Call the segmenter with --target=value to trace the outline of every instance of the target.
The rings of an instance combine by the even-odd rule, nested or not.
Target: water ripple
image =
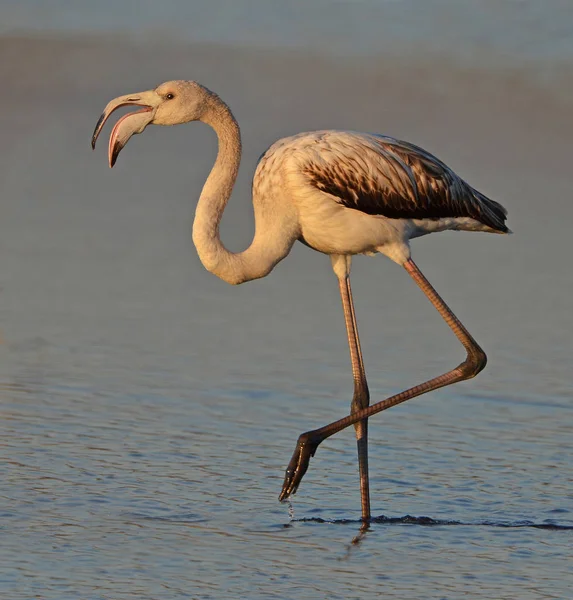
[[[456,525],[473,527],[480,526],[506,528],[531,528],[563,531],[564,530],[573,530],[573,525],[566,525],[554,523],[537,523],[530,521],[490,521],[490,520],[471,522],[471,521],[464,522],[455,520],[435,519],[425,516],[421,516],[417,517],[408,515],[401,517],[388,517],[382,515],[375,517],[371,517],[370,524],[395,525],[443,526],[452,526]],[[292,522],[302,523],[307,522],[316,523],[339,524],[343,525],[352,524],[364,524],[360,519],[334,519],[330,520],[317,517],[294,518]]]

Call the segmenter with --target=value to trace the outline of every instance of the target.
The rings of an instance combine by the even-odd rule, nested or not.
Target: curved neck
[[[286,253],[278,259],[272,257],[272,253],[265,253],[264,243],[260,226],[256,228],[255,238],[247,250],[236,254],[229,251],[221,243],[219,231],[220,222],[237,177],[241,158],[241,140],[239,126],[227,105],[213,93],[208,99],[206,110],[201,120],[213,128],[218,136],[218,154],[214,165],[205,183],[197,205],[193,228],[193,240],[200,259],[205,268],[228,283],[237,284],[267,275],[275,265]]]

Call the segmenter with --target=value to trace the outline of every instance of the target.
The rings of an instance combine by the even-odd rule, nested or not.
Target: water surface
[[[477,61],[470,67],[427,55],[423,62],[384,63],[377,57],[341,61],[311,53],[187,44],[144,44],[121,41],[118,37],[42,40],[22,36],[2,39],[0,144],[0,385],[2,454],[0,584],[5,599],[242,598],[568,598],[572,587],[571,366],[571,313],[570,224],[572,220],[570,153],[572,87],[566,77],[541,87],[536,74],[520,68],[490,71]],[[276,137],[309,128],[340,127],[383,132],[413,140],[439,155],[477,187],[508,206],[513,237],[448,233],[414,242],[416,261],[489,353],[489,367],[476,379],[401,405],[371,420],[371,467],[374,523],[359,545],[351,545],[359,530],[359,497],[353,432],[344,432],[321,446],[291,507],[277,504],[283,473],[299,433],[347,414],[351,384],[342,313],[328,259],[300,246],[266,279],[233,289],[201,267],[189,237],[194,203],[215,155],[215,139],[204,126],[152,129],[132,140],[113,171],[106,168],[105,143],[93,153],[88,147],[92,128],[108,98],[146,88],[172,76],[199,78],[229,101],[243,127],[245,154],[238,187],[223,222],[222,237],[233,251],[246,246],[252,233],[248,183],[258,154]],[[372,395],[377,400],[450,368],[464,357],[456,341],[403,271],[382,257],[356,259],[352,281]]]

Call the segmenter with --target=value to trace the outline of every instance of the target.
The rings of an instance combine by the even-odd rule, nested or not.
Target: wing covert
[[[343,206],[373,215],[380,215],[390,218],[415,219],[433,219],[453,217],[467,217],[475,219],[497,231],[507,231],[505,224],[506,211],[502,206],[475,190],[438,159],[418,146],[384,136],[345,133],[338,136],[325,136],[309,161],[304,164],[303,170],[311,185],[332,196]]]

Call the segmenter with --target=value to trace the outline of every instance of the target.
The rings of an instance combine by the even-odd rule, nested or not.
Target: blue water
[[[570,439],[573,421],[570,232],[573,215],[570,151],[573,86],[566,77],[540,88],[527,72],[497,71],[497,64],[537,62],[537,72],[569,65],[571,5],[565,2],[404,2],[249,3],[232,3],[2,2],[0,47],[0,263],[0,596],[2,600],[153,599],[488,599],[570,599],[573,586],[573,486]],[[214,138],[205,127],[151,128],[128,144],[113,172],[106,167],[106,129],[95,153],[88,147],[92,130],[104,104],[113,96],[146,88],[172,76],[196,77],[228,99],[243,127],[244,165],[222,226],[222,238],[233,251],[246,247],[253,231],[248,184],[257,156],[276,137],[303,129],[338,126],[387,133],[424,145],[509,209],[513,236],[446,233],[413,242],[414,257],[488,353],[489,366],[478,378],[406,403],[370,420],[373,526],[361,535],[355,441],[351,430],[333,437],[320,448],[291,506],[277,503],[283,473],[299,433],[347,414],[352,386],[340,301],[328,259],[298,245],[269,277],[234,289],[203,270],[189,237],[194,204],[215,155]],[[373,401],[452,368],[464,355],[459,345],[403,271],[385,259],[359,257],[352,273],[358,320]],[[425,55],[415,55],[419,44],[450,58],[466,57],[477,69]],[[379,60],[386,48],[401,54],[399,63]],[[224,42],[226,47],[202,46],[201,41]],[[295,45],[309,52],[282,52]]]
[[[250,45],[312,48],[341,55],[396,51],[415,54],[429,50],[454,54],[461,59],[471,60],[477,54],[489,56],[491,63],[523,61],[568,61],[573,59],[573,4],[568,0],[293,0],[287,2],[260,0],[205,0],[201,1],[165,0],[161,2],[150,0],[102,0],[96,3],[89,0],[4,0],[0,9],[0,33],[19,31],[88,32],[123,32],[135,37],[151,33],[167,42],[178,40]]]

